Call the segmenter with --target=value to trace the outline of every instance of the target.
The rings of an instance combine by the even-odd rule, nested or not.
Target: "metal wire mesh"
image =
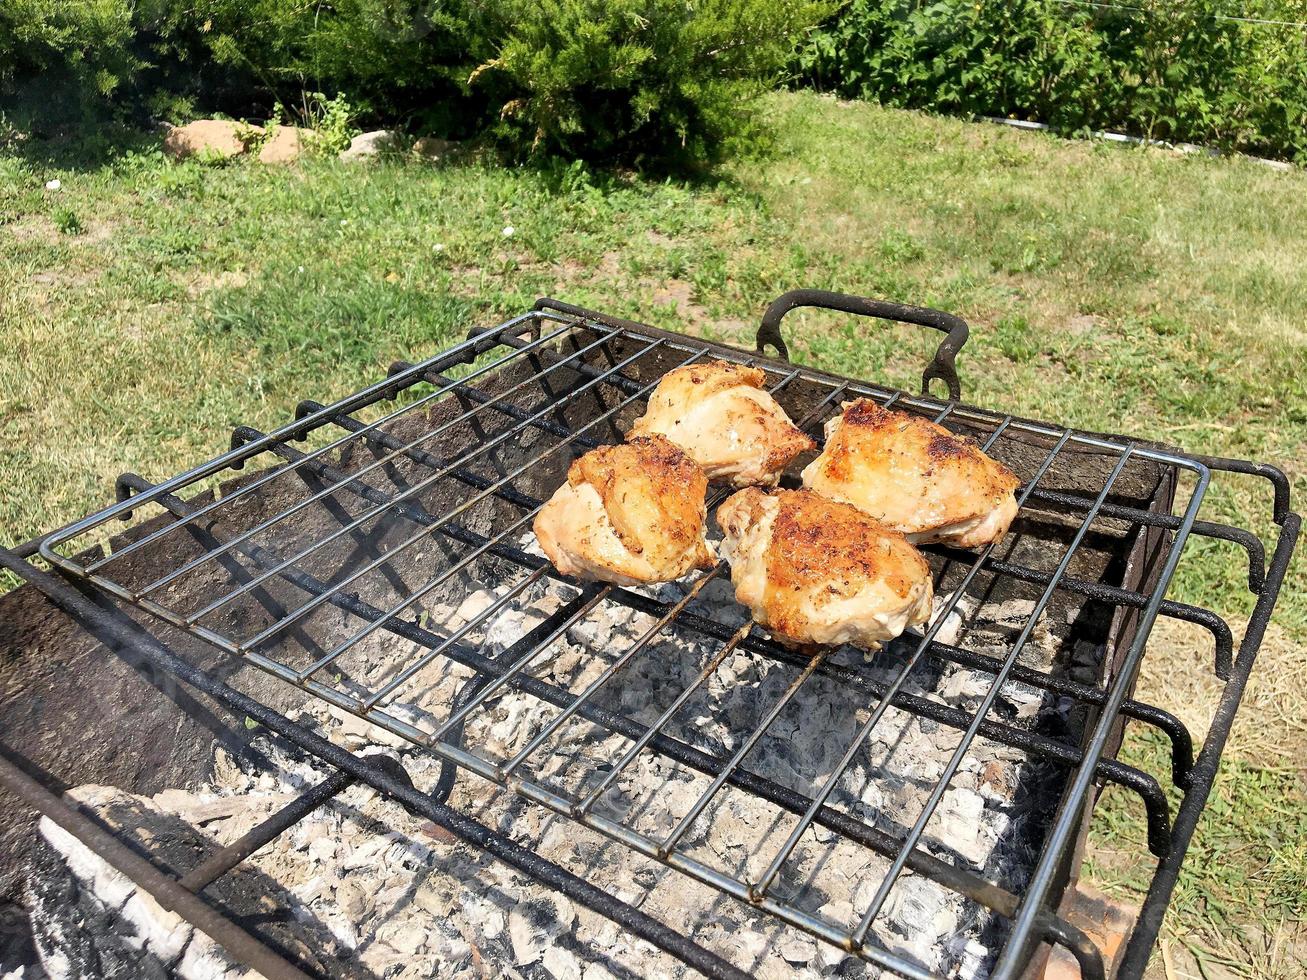
[[[1126,697],[1152,622],[1161,613],[1205,626],[1215,638],[1218,671],[1229,659],[1229,628],[1206,611],[1165,599],[1165,591],[1191,532],[1245,542],[1235,531],[1196,520],[1210,476],[1204,463],[1169,451],[824,375],[678,336],[540,310],[501,325],[331,406],[304,403],[298,420],[270,434],[239,429],[230,452],[164,483],[125,485],[121,503],[44,538],[39,551],[47,562],[456,764],[804,930],[909,977],[928,972],[884,944],[874,928],[896,883],[906,873],[925,875],[1014,920],[1001,966],[1012,971],[1028,957],[1031,943],[1056,931],[1046,899],[1095,780],[1119,782],[1145,797],[1154,852],[1165,853],[1169,828],[1164,795],[1154,778],[1104,756],[1122,715],[1161,727],[1173,744],[1173,779],[1182,784],[1193,762],[1187,733],[1171,716]],[[930,550],[945,597],[927,630],[905,636],[885,655],[896,668],[889,682],[871,678],[829,652],[806,658],[780,647],[752,622],[720,623],[696,611],[700,595],[727,572],[723,564],[681,585],[679,592],[572,583],[570,598],[494,656],[486,654],[485,633],[501,611],[530,601],[557,572],[529,546],[531,520],[574,456],[619,437],[666,369],[714,356],[758,365],[799,426],[814,435],[844,399],[859,396],[921,414],[973,437],[1022,475],[1019,522],[1060,524],[1040,549]],[[993,740],[1063,768],[1069,785],[1027,889],[1016,896],[921,846],[944,793],[977,739]],[[926,716],[958,732],[956,746],[912,825],[891,835],[831,801],[859,753],[891,711]],[[868,714],[823,783],[806,795],[759,777],[748,764],[764,735],[819,675],[843,683]],[[1133,616],[1132,637],[1111,675],[1094,684],[1028,666],[1021,656],[1041,614],[1064,594]],[[780,885],[797,848],[814,826],[889,858],[889,868],[851,921],[833,921],[799,905]],[[707,752],[684,735],[683,714],[700,689],[736,650],[785,663],[791,680],[729,751]],[[745,792],[772,803],[791,829],[754,875],[712,864],[692,841],[725,792]],[[613,710],[608,695],[661,636],[674,632],[706,645],[700,672],[648,722]],[[1031,610],[1001,658],[976,653],[938,637],[949,616],[977,585],[1003,579],[1030,589]],[[663,756],[701,777],[702,790],[689,809],[652,822],[600,805],[630,766],[647,753]],[[577,690],[539,676],[562,637],[607,609],[631,611],[646,625],[635,640],[611,650],[601,670]],[[449,736],[510,688],[558,709],[514,751],[500,755]],[[1154,571],[1145,589],[1073,574],[1080,554],[1107,528],[1155,531]],[[1085,739],[1080,746],[1024,729],[992,711],[1006,684],[1029,684],[1087,707]],[[569,786],[541,775],[538,763],[575,724],[623,738],[625,747]],[[921,663],[932,658],[985,670],[991,679],[975,710],[963,711],[912,693],[904,686]],[[415,718],[396,706],[435,669],[476,682],[443,719]],[[1192,489],[1178,515],[1147,508],[1121,486],[1137,466],[1156,474],[1189,473]],[[449,627],[424,620],[426,604],[464,592],[468,575],[494,583],[495,600]],[[383,632],[411,644],[384,679],[360,685],[349,662]],[[131,541],[109,553],[78,558],[80,542],[113,519],[138,519]],[[158,552],[163,542],[185,542],[186,558],[140,579],[121,571]],[[184,499],[250,462],[276,465]],[[726,494],[712,490],[710,512]],[[296,447],[307,436],[321,445]]]

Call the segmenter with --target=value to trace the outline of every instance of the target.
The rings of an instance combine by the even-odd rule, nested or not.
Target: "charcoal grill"
[[[237,427],[228,452],[157,485],[131,473],[118,478],[116,504],[1,554],[0,561],[98,640],[144,664],[164,692],[190,691],[279,735],[326,767],[324,782],[177,881],[43,787],[35,750],[0,758],[0,777],[25,803],[53,818],[240,959],[272,977],[302,973],[199,895],[210,883],[357,780],[710,976],[745,976],[738,964],[446,803],[457,772],[496,784],[786,924],[903,977],[935,975],[884,938],[877,926],[898,881],[920,875],[987,911],[998,940],[993,975],[1006,978],[1037,971],[1053,945],[1071,952],[1085,977],[1142,975],[1300,532],[1284,474],[1268,465],[1189,454],[1141,440],[1076,430],[965,405],[953,359],[968,338],[965,322],[940,312],[805,289],[786,294],[768,308],[752,353],[550,300],[420,363],[395,363],[385,379],[330,405],[303,401],[293,421],[270,433]],[[805,657],[777,644],[756,624],[720,621],[701,601],[724,565],[671,590],[567,584],[530,545],[530,519],[579,453],[620,439],[665,371],[714,357],[758,366],[797,424],[814,435],[842,401],[858,396],[929,417],[975,440],[1022,476],[1020,516],[1004,543],[976,552],[928,547],[941,607],[927,629],[903,636],[868,665],[844,652]],[[994,880],[931,838],[932,819],[967,757],[982,741],[1036,764],[1047,816],[1035,829],[1036,856],[1021,873]],[[1139,918],[1115,963],[1060,913],[1099,791],[1111,783],[1137,794],[1148,817],[1148,847],[1157,866]],[[790,364],[780,327],[787,311],[812,306],[935,329],[946,335],[923,375],[921,396]],[[889,826],[846,804],[845,784],[873,735],[892,712],[943,727],[956,745],[940,770],[922,774],[924,801],[913,819]],[[1206,629],[1224,694],[1198,753],[1180,720],[1131,696],[1152,625],[1162,615]],[[345,751],[262,696],[251,696],[226,681],[227,666],[193,654],[216,650],[413,743],[445,763],[439,786],[420,792],[394,762]],[[767,732],[822,677],[846,691],[858,723],[834,765],[804,793],[757,774],[750,761]],[[715,672],[737,651],[782,666],[788,683],[728,746],[699,744],[685,711]],[[850,918],[835,922],[798,900],[788,872],[802,843],[819,830],[832,847],[869,848],[883,864]],[[1245,553],[1252,613],[1238,638],[1218,613],[1165,597],[1187,542],[1198,537],[1221,543],[1207,554]],[[741,793],[772,806],[786,829],[748,873],[709,861],[696,843],[724,793]],[[605,609],[641,615],[642,633],[616,649],[575,690],[539,676],[561,637]],[[691,638],[705,650],[690,681],[654,713],[624,712],[612,697],[633,665],[671,634]],[[603,802],[639,757],[656,756],[701,780],[693,805],[651,824]],[[1210,481],[1265,481],[1274,528],[1269,553],[1256,533],[1199,517]],[[496,755],[470,737],[477,715],[510,690],[550,705],[550,714],[511,751]],[[543,775],[539,763],[575,725],[622,745],[571,783]],[[498,653],[479,640],[494,615],[560,580],[565,600]],[[989,679],[968,709],[923,694],[912,679],[931,665],[963,666]],[[1155,775],[1115,760],[1126,720],[1158,730],[1171,748],[1171,771]],[[1000,656],[967,647],[964,636],[992,605],[1015,601],[1027,612]],[[437,718],[401,711],[407,691],[441,669],[460,684]],[[433,603],[457,604],[473,581],[492,590],[494,601],[448,629],[429,620]],[[1018,686],[1059,704],[1054,729],[1005,711],[1005,693]],[[401,638],[411,653],[371,679],[355,661],[382,635]],[[1032,635],[1053,616],[1066,625],[1046,663],[1029,657]],[[1181,795],[1171,814],[1166,784]]]

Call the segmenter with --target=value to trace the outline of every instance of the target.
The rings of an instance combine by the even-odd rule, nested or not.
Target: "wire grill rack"
[[[1211,632],[1214,672],[1243,686],[1297,534],[1284,477],[1271,467],[1188,455],[1139,441],[1088,433],[850,380],[548,301],[419,364],[396,364],[387,379],[330,405],[302,402],[295,421],[270,433],[237,428],[229,452],[158,485],[129,474],[119,479],[119,503],[40,539],[39,554],[52,566],[478,775],[889,970],[914,978],[931,974],[878,940],[874,926],[904,872],[928,876],[1011,921],[995,975],[1016,976],[1041,940],[1070,946],[1087,976],[1102,972],[1099,953],[1055,914],[1059,885],[1097,785],[1113,782],[1139,793],[1149,816],[1149,845],[1159,862],[1152,900],[1164,907],[1229,730],[1216,727],[1196,764],[1190,735],[1173,716],[1129,697],[1151,626],[1159,615],[1185,620]],[[495,657],[477,643],[488,622],[559,574],[525,543],[533,517],[574,456],[619,437],[666,369],[712,358],[755,364],[801,428],[813,435],[844,400],[859,396],[926,416],[974,439],[1021,474],[1019,521],[1060,520],[1062,547],[1033,555],[991,546],[974,553],[935,546],[932,557],[949,568],[950,590],[931,627],[896,644],[897,673],[885,684],[824,652],[810,658],[784,649],[751,621],[736,628],[698,614],[694,603],[711,581],[729,577],[724,563],[688,582],[679,597],[603,584],[575,585],[567,602]],[[1061,767],[1067,786],[1029,883],[1016,894],[931,854],[921,841],[953,777],[978,738],[993,740]],[[830,802],[855,755],[892,709],[927,716],[957,731],[956,747],[914,823],[893,836]],[[865,700],[867,718],[817,792],[803,795],[750,772],[750,752],[805,685],[817,674],[838,679]],[[787,663],[793,679],[731,753],[707,753],[672,734],[673,718],[737,648]],[[801,839],[815,825],[890,859],[889,869],[853,920],[836,922],[791,903],[777,884]],[[1020,656],[1042,612],[1064,593],[1104,607],[1132,622],[1114,669],[1095,685],[1029,667]],[[766,799],[793,822],[787,838],[752,879],[714,867],[685,843],[725,786]],[[1189,537],[1222,539],[1246,550],[1256,610],[1237,655],[1230,627],[1214,613],[1164,597]],[[601,706],[597,696],[669,630],[712,644],[698,675],[651,725]],[[704,787],[694,805],[658,834],[613,816],[597,804],[641,753],[656,753],[703,775]],[[1021,582],[1035,599],[1029,616],[1001,658],[978,654],[937,638],[948,614],[974,585],[994,577]],[[578,692],[535,676],[566,632],[607,606],[635,610],[652,623]],[[1249,531],[1198,519],[1208,484],[1216,471],[1264,478],[1273,484],[1280,539],[1268,571],[1262,541]],[[523,691],[558,710],[518,751],[499,756],[461,742],[467,721],[504,689]],[[583,722],[623,736],[629,745],[581,788],[568,790],[536,775],[532,765],[568,725]],[[1012,725],[992,710],[1007,683],[1026,683],[1087,708],[1090,725],[1077,746]],[[1075,575],[1077,556],[1106,525],[1148,534],[1155,547],[1152,575],[1139,589]],[[1173,823],[1159,779],[1112,759],[1123,718],[1156,726],[1172,744],[1171,782],[1197,802]],[[926,659],[965,664],[992,678],[976,710],[968,712],[918,697],[904,687],[914,668]],[[434,665],[459,664],[469,679],[442,720],[421,723],[395,707]],[[411,642],[413,654],[380,683],[365,687],[341,679],[351,656],[381,631]],[[469,572],[493,570],[496,599],[452,630],[423,621],[424,603],[459,593]],[[1187,496],[1177,513],[1142,505],[1125,486],[1141,470],[1185,485]],[[146,584],[118,571],[165,543],[186,540],[185,559],[159,568]],[[131,536],[114,550],[80,550],[112,521],[136,520]],[[1144,922],[1137,942],[1145,961],[1158,923]],[[1052,479],[1071,458],[1075,486]],[[251,462],[268,467],[218,485]],[[709,512],[726,494],[713,488]]]

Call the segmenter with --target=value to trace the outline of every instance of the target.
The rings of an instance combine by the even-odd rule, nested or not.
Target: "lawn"
[[[151,138],[98,162],[70,148],[16,144],[0,155],[0,543],[12,544],[107,502],[117,473],[130,469],[157,480],[224,447],[232,425],[275,426],[307,395],[326,400],[378,377],[395,357],[418,358],[545,295],[752,346],[752,327],[769,298],[802,284],[951,309],[972,323],[972,340],[958,360],[967,399],[1010,411],[1166,441],[1194,451],[1275,461],[1290,473],[1299,510],[1307,493],[1307,340],[1307,172],[1278,173],[1253,163],[1074,141],[804,95],[774,98],[775,146],[708,179],[688,183],[572,168],[510,170],[479,163],[352,166],[316,160],[291,169],[165,163]],[[1242,715],[1152,968],[1158,976],[1301,975],[1307,968],[1307,759],[1306,564],[1297,560],[1248,698],[1269,722]],[[924,335],[796,312],[785,323],[795,359],[839,372],[910,384],[933,341]],[[1142,687],[1202,731],[1220,687],[1201,678],[1201,638],[1166,629],[1150,649]],[[1193,546],[1171,594],[1239,618],[1251,608],[1234,550]],[[1143,879],[1126,854],[1143,835],[1137,807],[1110,795],[1096,826],[1090,873],[1104,887],[1126,894]],[[1211,493],[1204,515],[1266,529],[1267,495],[1238,487]],[[1160,746],[1136,735],[1125,755],[1158,770]]]

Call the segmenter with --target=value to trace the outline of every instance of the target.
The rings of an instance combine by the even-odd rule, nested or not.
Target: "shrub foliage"
[[[131,79],[142,66],[133,51],[136,31],[130,4],[122,0],[7,0],[0,4],[0,87],[39,77],[45,86],[56,87],[70,80],[96,98],[112,97],[122,82]]]
[[[560,153],[571,157],[637,159],[674,155],[708,159],[750,132],[750,109],[755,96],[778,83],[807,32],[834,10],[825,0],[332,0],[6,0],[0,7],[0,83],[12,91],[57,69],[77,87],[86,102],[109,102],[122,111],[153,110],[169,103],[253,116],[278,104],[309,114],[306,93],[345,93],[366,117],[457,137],[486,132],[515,154]]]
[[[514,142],[552,148],[571,156],[584,155],[587,147],[602,154],[630,157],[684,153],[696,158],[708,157],[750,131],[748,111],[757,96],[776,84],[799,39],[827,11],[805,0],[500,0],[493,3],[485,35],[497,42],[487,46],[492,53],[472,74],[475,89],[484,85],[499,113],[498,130]]]
[[[810,38],[799,57],[800,77],[822,88],[852,97],[877,99],[889,105],[1037,120],[1063,130],[1116,129],[1151,138],[1198,142],[1307,162],[1307,32],[1307,0],[1251,0],[1239,6],[1224,0],[1116,0],[1020,0],[961,2],[921,0],[852,0]]]

